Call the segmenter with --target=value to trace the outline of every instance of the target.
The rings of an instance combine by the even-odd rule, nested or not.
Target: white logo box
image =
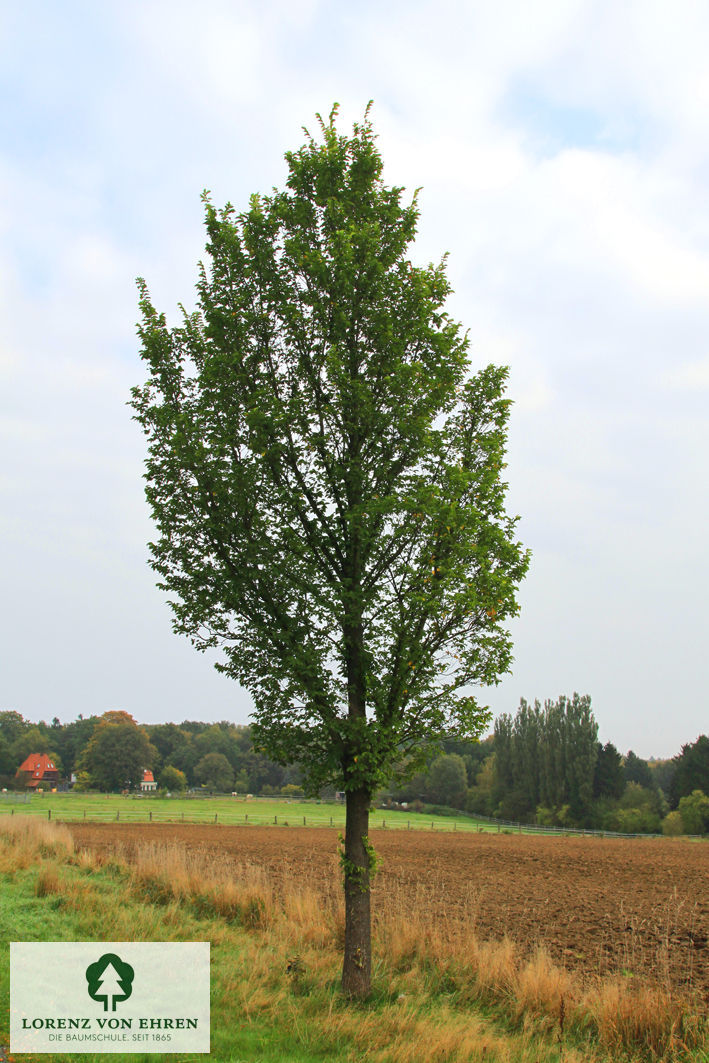
[[[210,943],[80,942],[15,942],[10,945],[10,1051],[34,1053],[208,1053],[210,1049]]]

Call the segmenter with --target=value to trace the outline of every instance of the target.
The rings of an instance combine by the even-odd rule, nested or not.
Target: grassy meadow
[[[612,980],[584,987],[540,950],[531,957],[518,956],[512,941],[479,942],[471,930],[451,934],[445,926],[431,926],[424,911],[381,908],[375,919],[374,992],[367,1003],[351,1004],[342,999],[338,987],[344,916],[339,896],[324,906],[321,898],[302,889],[277,896],[259,868],[243,865],[237,874],[206,856],[173,846],[146,846],[129,861],[75,850],[71,835],[62,825],[17,815],[0,819],[0,940],[5,953],[0,969],[0,1059],[8,1045],[9,940],[209,940],[212,945],[212,1050],[208,1058],[219,1063],[494,1063],[606,1063],[623,1060],[690,1060],[696,1063],[709,1059],[707,1025],[686,1003],[664,996],[661,990]],[[208,1057],[144,1055],[112,1055],[114,1060],[171,1059],[183,1063]],[[44,1054],[47,1063],[70,1058]],[[103,1055],[81,1054],[85,1060],[106,1059]]]
[[[55,821],[69,821],[82,820],[132,822],[172,822],[299,826],[333,826],[345,830],[345,804],[270,798],[236,796],[192,796],[124,795],[68,792],[54,793],[33,794],[26,802],[24,795],[6,794],[0,800],[0,815],[9,814],[35,815]],[[377,809],[370,814],[371,829],[416,829],[456,831],[498,830],[498,826],[464,816],[454,817]]]

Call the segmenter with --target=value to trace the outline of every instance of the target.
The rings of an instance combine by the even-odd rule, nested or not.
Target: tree
[[[43,734],[35,724],[18,736],[12,744],[11,751],[17,768],[30,755],[35,753],[53,755],[53,750],[49,747],[54,738]]]
[[[65,775],[69,776],[75,771],[79,757],[91,738],[99,718],[95,716],[85,719],[80,715],[77,720],[56,729],[52,734],[52,747],[61,758]]]
[[[647,789],[654,789],[655,783],[650,768],[647,761],[639,757],[631,750],[626,754],[623,770],[626,784],[635,783]]]
[[[444,264],[416,267],[406,255],[416,233],[417,203],[404,204],[401,187],[386,187],[369,115],[348,136],[337,132],[335,107],[327,123],[319,119],[321,136],[289,154],[286,189],[251,198],[250,210],[238,215],[230,203],[218,211],[204,193],[210,266],[199,268],[199,309],[170,330],[140,280],[142,354],[150,377],[132,392],[135,415],[148,437],[146,492],[158,530],[151,562],[170,598],[176,631],[189,637],[197,648],[223,647],[219,668],[249,689],[255,703],[253,743],[280,764],[300,763],[308,793],[330,785],[346,791],[346,833],[343,857],[346,921],[342,987],[348,995],[364,996],[371,985],[369,804],[376,790],[389,783],[396,763],[423,763],[433,743],[448,735],[476,737],[490,716],[464,688],[495,683],[511,662],[511,637],[504,622],[517,613],[516,591],[529,563],[504,508],[503,464],[510,402],[503,397],[507,368],[490,366],[470,377],[467,338],[443,308],[450,290]]]
[[[92,786],[103,791],[111,791],[139,785],[144,768],[151,768],[158,753],[150,743],[146,733],[127,712],[109,711],[99,718],[91,738],[82,752],[78,762],[79,770],[88,772]]]
[[[195,767],[195,778],[211,790],[224,792],[231,790],[234,777],[234,772],[229,762],[224,754],[218,753],[208,753],[203,756]]]
[[[242,759],[241,765],[248,778],[248,791],[254,793],[260,793],[266,785],[279,789],[285,781],[285,772],[282,766],[275,763],[263,754],[251,749]]]
[[[158,756],[158,767],[166,764],[174,750],[187,740],[191,741],[191,735],[184,731],[175,722],[155,725],[149,725],[145,728],[151,743],[156,749]]]
[[[682,797],[679,802],[679,811],[681,816],[684,832],[688,834],[697,835],[709,832],[709,799],[702,790],[696,789],[690,794]]]
[[[200,757],[198,752],[194,746],[192,735],[187,731],[183,740],[172,750],[167,759],[166,765],[173,766],[185,774],[190,784],[194,783],[194,769]]]
[[[444,754],[436,759],[431,766],[428,778],[428,788],[431,799],[437,803],[455,807],[462,807],[466,796],[467,786],[467,774],[464,761],[458,754]]]
[[[281,793],[284,797],[293,798],[304,796],[304,792],[301,786],[290,783],[285,785],[281,789]]]
[[[678,836],[682,834],[684,830],[681,813],[677,809],[668,813],[663,820],[661,825],[663,834],[667,836]]]
[[[655,786],[661,790],[666,800],[670,801],[673,780],[676,769],[676,761],[673,759],[653,759],[648,760],[648,764],[651,771]]]
[[[682,797],[690,795],[697,789],[702,790],[705,794],[709,792],[709,738],[705,735],[700,735],[695,742],[683,745],[681,751],[674,760],[675,764],[675,770],[670,787],[673,804],[677,805]]]
[[[161,788],[169,791],[182,792],[187,788],[187,777],[182,771],[168,764],[161,772],[159,778],[159,784]]]
[[[495,764],[493,797],[501,815],[514,820],[533,815],[554,815],[554,810],[564,808],[567,821],[578,823],[590,813],[597,754],[597,725],[591,709],[591,697],[574,693],[572,699],[562,695],[557,702],[546,700],[543,712],[537,699],[532,709],[523,697],[514,720],[507,714],[502,714],[495,723]]]
[[[514,763],[515,786],[525,794],[526,812],[536,809],[540,798],[540,762],[544,731],[544,718],[538,700],[532,709],[523,697],[514,721],[512,739]]]
[[[14,742],[27,730],[30,725],[24,719],[21,714],[13,710],[8,710],[0,712],[0,734],[10,745]]]
[[[4,777],[9,776],[14,774],[17,767],[17,762],[11,751],[10,745],[0,732],[0,776]]]
[[[493,766],[494,776],[494,782],[491,792],[491,800],[493,808],[497,808],[507,795],[513,791],[515,785],[513,757],[513,719],[508,713],[501,713],[494,722],[494,736],[495,758]]]
[[[493,795],[495,784],[495,752],[487,756],[480,769],[475,779],[475,784],[468,791],[465,809],[470,812],[477,812],[486,815],[490,815],[494,806]]]
[[[619,799],[623,793],[625,781],[621,754],[612,743],[608,742],[604,745],[599,742],[597,746],[597,755],[593,785],[593,794],[595,798],[608,798]]]

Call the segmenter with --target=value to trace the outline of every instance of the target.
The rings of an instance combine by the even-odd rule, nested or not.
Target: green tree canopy
[[[194,775],[194,769],[200,757],[198,752],[194,745],[193,736],[187,731],[183,738],[172,750],[167,757],[166,764],[173,766],[185,773],[189,783],[195,782]]]
[[[12,752],[10,745],[4,737],[0,733],[0,775],[5,776],[14,775],[18,765]]]
[[[709,798],[703,791],[696,789],[690,794],[682,797],[679,802],[679,809],[684,830],[686,834],[699,835],[709,832]]]
[[[557,701],[546,700],[543,709],[537,699],[531,707],[523,697],[516,715],[502,714],[495,722],[495,778],[493,796],[502,815],[510,819],[521,819],[535,814],[538,806],[550,810],[566,808],[565,815],[574,822],[580,822],[588,815],[592,799],[597,755],[597,725],[591,707],[591,696],[574,693],[571,698],[561,695]]]
[[[174,792],[183,792],[187,786],[187,776],[181,771],[173,766],[167,765],[160,773],[158,782],[160,787],[166,790]]]
[[[25,721],[21,714],[13,710],[0,711],[0,736],[4,738],[10,745],[24,733],[31,725]]]
[[[675,770],[670,786],[673,803],[676,805],[683,796],[688,796],[698,789],[709,794],[709,738],[705,735],[700,735],[695,742],[683,745],[680,754],[674,759],[675,765]]]
[[[612,743],[608,742],[604,745],[599,742],[597,746],[597,756],[594,775],[593,788],[594,798],[607,797],[615,799],[620,798],[623,793],[625,785],[625,779],[621,754]]]
[[[93,787],[103,791],[113,791],[138,786],[142,779],[143,770],[152,767],[157,754],[155,748],[150,744],[147,734],[143,728],[138,727],[132,716],[125,712],[111,711],[99,718],[91,738],[81,754],[78,765],[80,770],[88,772]]]
[[[630,749],[625,758],[623,768],[626,784],[631,783],[636,783],[641,786],[652,790],[656,784],[647,761],[639,757]]]
[[[239,745],[235,739],[234,727],[222,726],[214,723],[194,739],[194,745],[200,756],[213,752],[222,753],[233,766],[240,760],[241,751]]]
[[[231,791],[234,778],[234,772],[228,760],[224,754],[214,752],[205,754],[199,761],[195,768],[195,778],[210,790],[222,792]]]
[[[462,807],[465,800],[467,788],[467,772],[463,758],[457,754],[445,754],[438,757],[431,766],[428,776],[428,791],[431,798],[435,803],[457,807]]]
[[[67,776],[76,770],[77,762],[93,733],[99,717],[94,715],[87,719],[80,716],[75,721],[52,729],[51,738],[53,748],[61,758],[64,771]]]
[[[652,759],[648,762],[655,785],[661,790],[666,800],[670,800],[672,792],[672,783],[676,769],[676,763],[675,759],[669,758],[664,759]]]
[[[345,859],[346,930],[343,987],[351,995],[368,993],[370,972],[368,807],[373,793],[390,779],[394,766],[448,735],[476,736],[489,717],[468,688],[494,683],[512,661],[508,620],[518,612],[516,591],[529,563],[505,508],[504,458],[509,402],[504,396],[507,369],[491,365],[471,375],[467,338],[444,309],[450,291],[444,264],[416,267],[409,258],[418,218],[416,198],[406,204],[401,187],[386,186],[369,117],[348,136],[337,132],[334,112],[298,151],[288,152],[286,188],[252,198],[248,212],[215,208],[205,192],[208,266],[199,270],[199,308],[171,330],[140,281],[142,352],[149,380],[133,390],[133,409],[148,438],[147,495],[158,531],[151,558],[174,611],[174,627],[200,649],[222,647],[221,669],[249,689],[255,702],[254,742],[276,761],[300,764],[309,793],[330,784],[347,792]]]
[[[40,730],[37,725],[32,725],[22,733],[12,742],[11,750],[17,769],[30,754],[50,754],[54,736],[50,736]]]
[[[174,722],[147,726],[146,729],[151,743],[157,751],[160,764],[165,764],[175,749],[187,740],[191,741],[191,735]]]

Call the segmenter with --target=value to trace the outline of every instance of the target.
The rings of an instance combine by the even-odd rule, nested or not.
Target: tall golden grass
[[[4,842],[2,871],[13,870],[28,866],[39,857],[57,857],[61,859],[72,856],[74,849],[73,837],[67,827],[28,816],[4,816],[0,822],[0,831]]]

